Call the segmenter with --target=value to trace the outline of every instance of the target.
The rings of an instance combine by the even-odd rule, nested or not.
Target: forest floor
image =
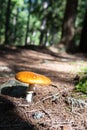
[[[1,47],[0,50],[0,88],[1,92],[0,97],[0,130],[87,130],[87,98],[84,94],[75,91],[75,87],[74,83],[76,79],[76,75],[84,68],[87,67],[87,56],[82,54],[75,54],[71,55],[64,52],[59,52],[57,48],[52,47],[48,48],[39,47],[30,47],[26,48],[18,47],[20,48],[12,47]],[[26,86],[22,84],[17,82],[14,77],[17,72],[21,71],[23,70],[32,71],[49,77],[52,81],[53,85],[45,86],[43,86],[37,85],[33,99],[32,103],[28,103],[22,95],[19,96],[17,90],[18,90],[18,86],[24,87]]]

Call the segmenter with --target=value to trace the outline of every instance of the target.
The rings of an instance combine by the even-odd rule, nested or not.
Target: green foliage
[[[79,45],[81,32],[82,26],[83,28],[83,23],[84,19],[87,6],[87,1],[85,0],[79,0],[78,8],[77,11],[77,15],[75,23],[76,34],[74,40],[76,44],[77,48]]]
[[[27,22],[29,19],[28,31],[27,38],[29,42],[29,44],[39,45],[41,44],[40,37],[42,33],[43,32],[46,32],[43,34],[43,38],[42,38],[45,45],[46,45],[46,42],[49,45],[56,44],[60,41],[61,35],[62,23],[64,15],[66,0],[61,1],[61,0],[56,1],[54,0],[11,0],[11,8],[9,26],[9,44],[20,45],[25,45],[25,41],[27,26]],[[0,44],[4,44],[5,38],[5,29],[6,15],[8,0],[1,0],[0,3],[0,40]],[[86,0],[79,0],[78,13],[76,21],[76,26],[75,24],[76,29],[81,28],[85,12],[85,9],[87,4]],[[75,37],[76,44],[78,45],[80,35],[78,32]],[[41,29],[44,22],[45,22],[43,31],[41,30],[43,29]]]
[[[47,40],[43,41],[45,42],[48,42],[49,46],[52,43],[57,44],[55,43],[59,43],[56,41],[59,41],[61,32],[61,28],[63,17],[65,6],[66,0],[62,1],[60,0],[56,2],[54,1],[56,0],[46,0],[48,1],[42,0],[44,1],[40,0],[37,1],[33,0],[11,0],[11,8],[9,26],[10,35],[9,36],[9,44],[20,45],[25,45],[25,39],[27,26],[28,16],[29,13],[29,19],[28,32],[27,39],[30,39],[29,43],[32,44],[39,45],[40,43],[41,28],[43,22],[46,18],[46,22],[44,28],[45,33],[42,38]],[[0,28],[0,43],[4,43],[5,39],[4,40],[5,30],[5,22],[6,18],[5,13],[6,13],[7,5],[8,1],[6,0],[2,0],[4,1],[0,1],[0,21],[2,21]],[[47,39],[46,39],[46,35],[47,35]],[[44,6],[46,5],[47,7]]]
[[[85,0],[79,0],[78,11],[76,22],[76,27],[81,27],[82,26],[85,14],[87,5],[87,1]]]
[[[84,77],[84,78],[80,80],[78,84],[76,86],[76,90],[84,93],[87,94],[87,77]]]
[[[85,69],[80,73],[80,79],[78,83],[77,83],[75,87],[77,92],[78,91],[79,91],[83,93],[87,94],[87,68],[83,68]]]

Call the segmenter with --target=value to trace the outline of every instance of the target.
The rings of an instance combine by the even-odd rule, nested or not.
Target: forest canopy
[[[81,36],[83,37],[85,37],[81,35],[86,12],[87,8],[87,1],[85,0],[62,0],[64,1],[58,0],[59,1],[51,0],[1,0],[0,3],[0,45],[13,45],[18,46],[16,45],[24,46],[28,45],[47,46],[56,45],[60,44],[64,44],[66,48],[72,49],[73,48],[81,48]],[[85,44],[83,47],[84,48]]]

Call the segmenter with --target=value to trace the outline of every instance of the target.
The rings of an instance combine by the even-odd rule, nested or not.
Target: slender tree
[[[48,12],[49,8],[52,8],[52,4],[54,4],[54,0],[52,0],[48,1],[44,0],[42,4],[43,4],[43,9],[42,9],[44,16],[42,20],[40,31],[40,41],[39,42],[41,43],[38,43],[42,46],[46,46],[46,44],[48,40],[47,31],[48,33],[49,28],[49,24],[52,24],[48,21],[52,21],[52,14],[51,10],[49,11]]]
[[[10,29],[9,28],[10,24],[10,20],[11,8],[11,0],[8,0],[6,12],[6,16],[5,27],[5,44],[8,44],[9,42]]]
[[[67,0],[66,5],[66,7],[64,17],[63,23],[62,30],[61,42],[60,43],[64,44],[66,48],[66,50],[72,50],[73,46],[72,42],[74,35],[74,29],[76,14],[77,12],[78,0]]]
[[[29,0],[28,3],[28,14],[27,23],[26,32],[25,41],[25,45],[28,45],[27,41],[29,30],[30,19],[30,15],[31,5],[31,0]]]
[[[16,11],[16,13],[13,19],[13,26],[14,24],[13,31],[13,38],[12,39],[14,44],[16,42],[17,36],[18,24],[17,26],[18,20],[19,8],[17,6]]]

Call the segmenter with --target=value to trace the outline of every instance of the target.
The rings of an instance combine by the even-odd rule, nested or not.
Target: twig
[[[53,94],[42,99],[34,104],[32,105],[36,105],[39,104],[39,103],[52,98],[56,97],[56,99],[59,98],[60,94],[59,96],[59,93],[54,93],[56,94]]]
[[[73,86],[72,88],[66,88],[61,91],[51,95],[43,98],[44,99],[41,99],[35,103],[31,104],[16,104],[17,106],[26,107],[33,106],[38,104],[46,100],[56,97],[56,99],[60,97],[64,92],[67,92],[73,90]]]
[[[71,126],[72,126],[73,122],[74,121],[52,121],[52,119],[50,123],[49,120],[46,120],[46,123],[43,124],[48,125],[49,125],[50,130],[54,128],[57,128],[58,130],[58,127],[67,125],[68,127],[68,125]],[[52,122],[52,123],[51,124],[51,122]],[[72,128],[73,127],[71,127],[71,128]],[[70,130],[70,129],[69,128],[69,130]]]
[[[32,106],[36,105],[44,101],[54,97],[56,96],[58,98],[60,96],[59,93],[54,93],[56,94],[53,94],[44,98],[40,100],[35,103],[31,104],[14,104],[17,106],[25,107]]]
[[[67,99],[67,103],[72,105],[71,109],[73,113],[74,107],[82,108],[86,108],[87,106],[87,104],[84,100],[72,98],[73,97],[68,97]]]

